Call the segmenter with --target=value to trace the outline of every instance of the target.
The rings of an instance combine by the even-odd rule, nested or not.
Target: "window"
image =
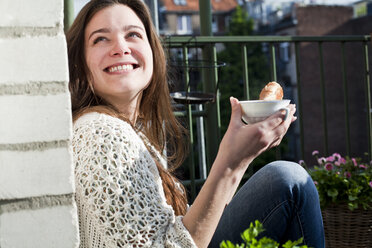
[[[287,42],[282,42],[284,43],[280,43],[280,51],[279,49],[280,58],[281,58],[283,62],[289,62],[289,43]]]
[[[186,0],[173,0],[174,4],[177,5],[183,5],[181,6],[187,5],[187,4]]]
[[[188,15],[177,16],[177,34],[191,34],[192,32],[191,21],[191,17],[192,16]]]
[[[212,32],[214,33],[218,32],[218,21],[217,17],[213,15],[212,18]]]

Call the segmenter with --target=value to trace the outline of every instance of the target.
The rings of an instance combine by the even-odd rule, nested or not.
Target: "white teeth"
[[[133,65],[129,64],[125,65],[121,65],[113,67],[111,67],[107,70],[110,72],[121,71],[128,71],[133,70]]]

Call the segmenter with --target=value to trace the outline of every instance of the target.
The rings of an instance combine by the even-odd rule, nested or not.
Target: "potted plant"
[[[320,157],[318,151],[314,151],[312,155],[316,158],[317,164],[312,168],[308,168],[303,160],[299,162],[308,170],[317,188],[322,211],[327,247],[372,247],[372,167],[371,162],[365,162],[360,158],[342,157],[340,154],[336,153],[328,157]]]

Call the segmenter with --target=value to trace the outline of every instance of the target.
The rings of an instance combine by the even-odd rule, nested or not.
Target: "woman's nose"
[[[127,42],[123,39],[117,39],[114,43],[110,53],[111,56],[122,56],[126,54],[130,54],[131,52],[130,47],[129,47]]]

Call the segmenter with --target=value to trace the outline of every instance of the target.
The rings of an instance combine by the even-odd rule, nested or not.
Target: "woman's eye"
[[[97,44],[98,42],[108,40],[104,37],[97,37],[93,42],[93,44]]]
[[[137,32],[130,32],[128,35],[128,37],[141,38],[142,37],[141,34],[140,34]]]

